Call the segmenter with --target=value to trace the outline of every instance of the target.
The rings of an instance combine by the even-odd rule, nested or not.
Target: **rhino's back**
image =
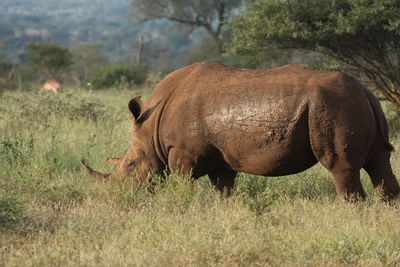
[[[347,92],[353,95],[357,90],[360,94],[359,88],[354,88],[351,92],[346,89],[353,86],[357,81],[344,73],[336,72],[325,72],[312,70],[302,66],[294,65],[287,65],[277,68],[262,70],[243,69],[231,68],[219,63],[202,62],[190,65],[176,71],[166,76],[155,88],[149,99],[149,105],[165,99],[170,98],[174,102],[199,102],[203,101],[209,103],[210,100],[216,100],[211,103],[224,105],[232,99],[243,98],[260,95],[275,95],[279,97],[289,94],[304,93],[310,95],[316,89],[330,90],[339,93]],[[354,84],[349,85],[349,81]],[[359,83],[356,87],[360,87]]]
[[[205,62],[190,65],[175,71],[169,74],[161,81],[157,84],[148,100],[149,106],[161,100],[164,100],[174,95],[174,101],[188,98],[189,97],[193,99],[198,98],[211,97],[215,97],[229,93],[239,95],[247,94],[252,87],[260,82],[265,85],[266,82],[274,84],[279,83],[283,83],[300,84],[306,82],[306,78],[305,74],[311,74],[316,72],[301,66],[293,65],[287,65],[279,68],[264,70],[237,69],[228,67],[222,64]]]

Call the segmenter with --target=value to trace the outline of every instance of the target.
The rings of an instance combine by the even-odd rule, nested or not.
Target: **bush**
[[[67,72],[73,63],[73,57],[70,51],[66,48],[64,48],[54,43],[28,43],[26,46],[27,50],[30,54],[28,59],[32,64],[44,72],[46,76],[51,77],[55,77],[62,74]]]
[[[145,68],[141,67],[128,66],[120,65],[114,65],[105,67],[94,73],[89,80],[88,85],[92,88],[97,89],[101,88],[118,87],[132,86],[136,85],[140,85],[146,81],[147,71]]]

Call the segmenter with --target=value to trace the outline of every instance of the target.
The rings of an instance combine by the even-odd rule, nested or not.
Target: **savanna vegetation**
[[[399,201],[390,205],[380,201],[378,196],[373,194],[369,178],[363,173],[363,182],[368,194],[367,201],[358,203],[347,203],[337,198],[331,176],[319,165],[303,173],[286,177],[267,178],[244,174],[239,175],[232,197],[223,197],[213,189],[206,176],[194,182],[177,174],[171,175],[163,182],[155,176],[153,185],[139,186],[128,181],[121,184],[94,182],[82,172],[79,160],[83,158],[95,168],[107,172],[113,168],[104,161],[105,157],[124,154],[129,144],[130,116],[126,106],[131,96],[148,94],[149,89],[91,91],[66,88],[62,94],[17,91],[6,92],[0,100],[0,255],[0,266],[59,265],[65,266],[80,265],[90,266],[163,265],[219,265],[223,266],[248,265],[332,265],[395,266],[400,264]],[[392,105],[385,105],[392,133],[396,133],[400,123]],[[400,176],[399,151],[400,143],[396,134],[391,136],[397,150],[391,158],[396,175]]]
[[[302,173],[285,177],[260,177],[240,173],[231,197],[222,196],[214,190],[206,176],[194,181],[179,174],[170,174],[165,181],[155,176],[151,185],[138,185],[129,180],[119,184],[95,182],[84,174],[79,162],[82,158],[95,169],[105,173],[113,170],[104,158],[123,155],[129,146],[130,116],[127,105],[132,96],[148,95],[156,82],[171,70],[193,62],[205,60],[221,62],[234,67],[268,68],[289,63],[298,63],[318,69],[346,71],[360,79],[380,96],[388,120],[392,142],[395,147],[391,160],[395,174],[400,178],[400,127],[398,98],[399,70],[399,5],[393,0],[317,0],[298,1],[263,0],[249,1],[225,0],[143,1],[137,0],[51,1],[3,0],[0,4],[0,266],[206,266],[210,265],[227,266],[271,265],[276,266],[400,266],[400,199],[389,204],[381,202],[366,173],[362,173],[362,182],[368,196],[365,202],[349,203],[337,198],[331,175],[319,165]],[[65,88],[57,95],[38,91],[43,80],[54,76],[63,82]]]

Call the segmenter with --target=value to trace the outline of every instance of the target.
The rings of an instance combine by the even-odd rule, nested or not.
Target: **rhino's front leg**
[[[184,151],[184,150],[177,148],[171,148],[168,155],[168,167],[171,173],[177,172],[184,175],[189,175],[193,176],[192,172],[195,164],[195,160],[191,154]]]
[[[226,192],[228,196],[230,195],[234,185],[234,180],[236,176],[237,172],[236,172],[232,170],[219,170],[208,173],[208,175],[212,184],[214,185],[216,189],[222,193]]]

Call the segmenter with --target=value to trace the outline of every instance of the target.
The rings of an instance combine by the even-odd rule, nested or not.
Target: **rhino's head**
[[[154,135],[152,127],[145,127],[144,122],[148,120],[157,108],[158,104],[146,110],[145,111],[139,97],[134,97],[129,103],[128,107],[132,114],[132,137],[130,146],[126,154],[120,158],[107,158],[106,160],[115,167],[115,171],[109,174],[104,174],[94,170],[81,161],[84,170],[92,177],[98,180],[107,180],[122,179],[135,173],[139,181],[143,181],[147,180],[148,176],[151,171],[159,171],[162,165],[159,159],[158,159],[151,143]]]

